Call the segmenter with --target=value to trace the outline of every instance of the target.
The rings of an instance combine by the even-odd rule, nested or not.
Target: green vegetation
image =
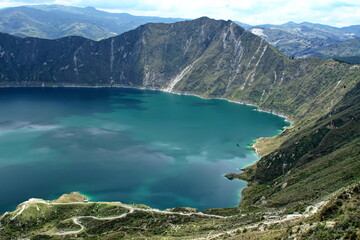
[[[0,219],[1,226],[0,239],[16,239],[20,238],[37,239],[130,239],[134,238],[143,239],[192,239],[196,238],[205,239],[294,239],[338,239],[342,237],[349,239],[356,239],[360,237],[359,225],[360,181],[346,188],[342,188],[324,199],[321,203],[311,206],[306,206],[301,210],[303,214],[292,214],[288,215],[277,212],[250,212],[246,213],[237,208],[227,209],[209,209],[202,214],[194,213],[161,211],[148,208],[134,208],[130,205],[124,205],[120,203],[86,203],[82,202],[66,203],[57,202],[52,204],[47,203],[42,200],[33,200],[22,204],[12,213],[3,215]],[[98,208],[116,209],[121,210],[112,218],[104,217],[96,217],[92,214],[99,213]],[[19,210],[25,205],[28,206],[19,214]],[[36,224],[32,224],[28,221],[31,217]],[[220,217],[225,214],[229,217]]]
[[[252,182],[252,186],[244,191],[244,198],[241,204],[242,207],[254,206],[263,207],[282,207],[286,206],[295,209],[303,205],[316,201],[344,186],[354,183],[360,179],[359,171],[360,167],[359,157],[360,151],[359,97],[360,83],[355,88],[347,93],[338,106],[321,118],[306,124],[301,124],[288,130],[276,137],[266,140],[269,142],[274,141],[280,146],[274,151],[263,157],[256,165],[256,172],[251,176],[246,177]],[[275,145],[270,142],[270,146]],[[283,142],[279,144],[282,138]]]
[[[332,196],[328,203],[316,214],[300,224],[291,224],[284,235],[286,239],[297,237],[299,239],[360,239],[360,218],[359,220],[360,212],[360,183],[357,183],[346,189],[342,189]]]
[[[157,17],[135,16],[125,13],[111,13],[98,10],[92,7],[87,7],[83,8],[58,5],[30,5],[26,6],[0,9],[0,32],[7,33],[22,37],[34,37],[52,39],[61,38],[67,36],[80,36],[96,40],[102,39],[114,36],[133,29],[143,24],[151,22],[157,22],[170,23],[182,20],[178,18],[163,18]]]
[[[135,237],[159,239],[165,239],[174,238],[187,239],[190,237],[203,237],[209,234],[221,233],[226,230],[243,225],[248,225],[260,221],[263,217],[258,214],[243,215],[233,212],[233,217],[229,218],[224,218],[220,216],[176,211],[172,212],[155,210],[148,207],[138,208],[131,205],[124,205],[120,203],[106,203],[62,202],[61,198],[55,201],[47,202],[40,200],[34,200],[23,203],[12,213],[2,216],[0,222],[2,227],[0,234],[0,239],[7,239],[23,237],[28,237],[31,239],[72,239],[76,236],[79,239],[114,239],[114,237],[123,237],[130,238]],[[24,205],[24,210],[19,214]],[[69,196],[77,194],[73,193]]]
[[[70,194],[66,194],[62,195],[59,199],[53,201],[53,203],[63,203],[80,202],[86,201],[89,199],[79,193],[75,192],[74,192]]]

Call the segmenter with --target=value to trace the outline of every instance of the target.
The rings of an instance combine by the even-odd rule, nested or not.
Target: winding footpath
[[[160,214],[171,215],[196,216],[208,218],[212,218],[223,219],[231,218],[234,216],[222,216],[209,214],[205,214],[201,212],[192,213],[176,212],[167,211],[156,209],[148,208],[138,208],[118,202],[114,202],[110,204],[112,204],[124,208],[129,211],[117,216],[106,217],[88,216],[78,216],[71,218],[74,224],[81,228],[77,230],[54,232],[56,233],[49,233],[48,235],[56,236],[75,235],[82,232],[87,228],[81,223],[81,219],[88,218],[102,221],[119,219],[124,218],[136,211],[149,212]],[[240,227],[223,232],[214,234],[209,233],[209,235],[205,237],[195,238],[197,240],[207,240],[216,239],[227,236],[232,236],[242,232],[246,229],[258,229],[260,230],[265,227],[274,224],[282,223],[301,219],[306,218],[314,214],[322,207],[328,202],[326,200],[315,205],[307,207],[307,208],[304,214],[291,214],[283,216],[272,215],[266,216],[266,220],[255,224]],[[15,215],[10,219],[13,220],[24,212],[31,204],[35,204],[58,205],[72,205],[95,204],[93,203],[102,204],[109,204],[108,202],[75,202],[61,203],[51,202],[40,199],[31,199],[21,204],[21,207]],[[0,219],[4,217],[10,213],[6,212],[0,218]],[[39,211],[40,209],[37,207]]]
[[[246,229],[247,230],[254,229],[258,229],[261,231],[265,229],[265,226],[269,226],[274,224],[283,223],[291,221],[298,220],[305,218],[307,218],[318,212],[328,201],[322,201],[312,206],[308,206],[304,214],[289,214],[282,217],[276,216],[267,216],[268,220],[267,220],[251,225],[244,226],[233,229],[223,232],[215,234],[210,234],[206,237],[197,238],[191,239],[194,240],[212,240],[221,238],[226,237],[233,236],[242,232]]]
[[[104,221],[107,220],[112,220],[124,218],[136,211],[149,212],[160,214],[171,215],[194,216],[223,219],[230,218],[228,217],[222,216],[209,214],[205,214],[201,212],[192,213],[176,212],[167,211],[156,209],[148,208],[150,209],[143,208],[139,208],[133,207],[129,205],[123,204],[119,202],[115,202],[114,205],[124,208],[128,210],[128,212],[122,214],[117,216],[106,217],[86,216],[77,216],[72,218],[73,223],[81,228],[79,230],[65,231],[58,232],[54,233],[49,233],[49,235],[57,236],[74,235],[81,233],[85,230],[85,226],[81,224],[81,219],[88,218]],[[30,204],[38,204],[36,203],[50,205],[60,205],[95,204],[93,203],[102,204],[110,204],[107,202],[75,202],[61,203],[51,202],[40,199],[31,199],[21,204],[20,210],[10,219],[13,220],[20,215],[28,208]],[[5,213],[2,217],[3,217],[9,213]]]

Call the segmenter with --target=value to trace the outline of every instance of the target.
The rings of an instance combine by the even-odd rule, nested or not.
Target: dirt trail
[[[114,202],[110,204],[112,204],[121,207],[126,208],[129,212],[116,216],[107,217],[85,216],[81,216],[73,217],[72,220],[74,224],[80,226],[80,230],[64,231],[48,234],[51,235],[62,236],[69,235],[73,235],[78,234],[85,230],[85,226],[81,224],[81,219],[86,218],[91,218],[97,220],[111,220],[123,218],[136,211],[149,212],[160,214],[174,215],[191,216],[197,216],[211,218],[215,218],[224,219],[229,217],[226,217],[217,215],[205,214],[200,212],[194,213],[174,212],[155,209],[151,209],[138,208],[118,202]],[[29,205],[36,204],[41,203],[39,204],[54,205],[71,205],[95,204],[93,203],[102,204],[109,204],[108,202],[75,202],[61,203],[51,202],[40,199],[31,199],[23,203],[20,210],[16,214],[16,215],[12,217],[12,220],[18,216],[23,213],[24,210],[28,208]]]
[[[230,218],[233,216],[222,216],[209,214],[205,214],[201,212],[194,213],[174,212],[155,209],[150,209],[138,208],[118,202],[112,202],[111,204],[121,207],[125,208],[129,211],[117,216],[106,217],[86,216],[81,216],[73,217],[72,220],[74,224],[79,226],[80,230],[64,231],[48,234],[58,236],[73,235],[78,234],[82,232],[87,228],[81,223],[81,219],[86,218],[90,218],[103,221],[124,218],[136,211],[151,212],[161,214],[173,215],[192,216],[197,216],[209,218],[213,218],[224,219]],[[309,206],[306,211],[302,214],[291,214],[283,216],[271,215],[266,217],[267,220],[252,225],[244,226],[219,233],[215,234],[210,233],[207,237],[195,238],[197,240],[207,240],[216,239],[220,237],[229,236],[242,232],[245,229],[253,229],[257,228],[259,229],[265,226],[280,223],[297,220],[297,219],[306,218],[314,214],[323,206],[328,202],[324,201],[318,203],[313,206]],[[30,204],[35,204],[40,203],[48,205],[58,205],[95,204],[93,203],[102,204],[110,204],[107,202],[79,202],[59,203],[51,202],[40,199],[30,199],[22,204],[21,209],[11,218],[12,220],[21,214],[27,209]],[[3,218],[6,213],[2,216]]]
[[[318,212],[328,201],[322,201],[312,206],[308,206],[306,210],[303,214],[289,214],[281,217],[276,215],[272,216],[267,216],[269,220],[266,220],[252,225],[244,226],[219,233],[211,235],[209,235],[206,237],[196,238],[191,240],[211,240],[227,236],[233,236],[234,234],[243,232],[246,228],[246,230],[253,229],[258,229],[260,230],[266,226],[281,223],[307,218]]]

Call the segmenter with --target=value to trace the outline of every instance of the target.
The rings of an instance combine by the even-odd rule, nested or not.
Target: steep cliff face
[[[247,31],[230,21],[217,21],[204,17],[199,19],[169,24],[147,24],[119,36],[99,41],[94,41],[78,37],[68,37],[55,40],[46,40],[34,38],[19,38],[4,34],[0,34],[0,86],[49,86],[88,85],[142,87],[182,93],[198,94],[204,97],[224,98],[258,105],[262,108],[286,114],[295,121],[299,121],[305,116],[328,112],[357,81],[360,71],[358,67],[338,63],[330,60],[314,59],[293,60],[286,57],[262,39]]]
[[[1,40],[2,57],[1,82],[10,85],[64,85],[68,84],[89,85],[119,85],[160,89],[170,87],[171,80],[197,59],[204,53],[215,38],[219,29],[223,29],[229,22],[211,20],[207,18],[202,18],[195,21],[170,24],[147,24],[125,34],[98,42],[78,37],[69,37],[56,40],[47,40],[32,38],[21,39],[6,35],[2,35]]]

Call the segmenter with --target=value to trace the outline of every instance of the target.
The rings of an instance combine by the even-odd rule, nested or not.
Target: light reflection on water
[[[240,199],[240,192],[247,184],[241,181],[230,181],[223,177],[224,173],[233,172],[254,162],[257,158],[248,145],[255,138],[262,136],[272,136],[286,125],[283,119],[274,115],[252,111],[253,107],[245,106],[220,100],[206,100],[190,96],[183,96],[160,92],[130,89],[103,89],[69,88],[65,89],[20,88],[16,89],[0,89],[0,190],[2,197],[0,201],[0,212],[10,210],[19,203],[33,197],[38,197],[48,199],[55,198],[64,193],[79,191],[92,197],[92,200],[132,202],[141,203],[162,209],[179,206],[189,206],[201,209],[220,207],[235,207]]]

